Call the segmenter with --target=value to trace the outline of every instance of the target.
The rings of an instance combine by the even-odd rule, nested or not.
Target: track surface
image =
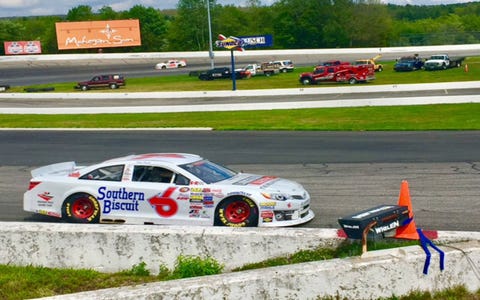
[[[34,167],[57,162],[75,160],[79,164],[85,164],[132,153],[163,152],[187,152],[196,153],[239,170],[255,173],[276,175],[299,181],[311,192],[312,207],[317,217],[305,227],[338,228],[337,218],[381,204],[397,204],[401,180],[408,180],[417,226],[425,229],[444,230],[478,231],[480,215],[479,195],[480,177],[480,131],[454,132],[251,132],[244,131],[224,132],[196,131],[115,131],[111,132],[69,131],[0,131],[0,217],[0,221],[49,220],[32,216],[22,211],[22,196],[28,184],[29,172]]]

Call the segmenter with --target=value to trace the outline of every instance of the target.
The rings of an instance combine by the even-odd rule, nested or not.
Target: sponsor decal
[[[71,177],[78,178],[80,177],[80,173],[78,172],[74,172],[72,173],[71,173],[67,176]]]
[[[277,179],[277,177],[273,176],[264,176],[260,178],[249,183],[252,185],[262,185],[270,181]]]
[[[104,199],[113,200],[125,200],[140,201],[144,201],[145,199],[145,194],[142,192],[130,192],[125,188],[120,188],[116,190],[110,190],[106,188],[108,187],[103,186],[98,188],[98,200],[106,200]]]
[[[272,211],[265,211],[261,212],[261,215],[260,215],[264,223],[269,223],[273,221],[274,216],[274,212]]]
[[[152,206],[154,206],[155,210],[160,216],[165,217],[170,217],[176,214],[178,210],[178,205],[175,200],[171,198],[172,195],[176,189],[176,187],[170,187],[165,191],[161,195],[159,194],[147,200]]]
[[[104,186],[103,187],[99,187],[97,200],[103,201],[103,214],[107,214],[114,210],[131,211],[138,211],[139,201],[145,201],[145,196],[143,192],[133,192],[129,191],[125,188],[120,188],[115,190],[111,190]]]
[[[48,202],[49,201],[54,197],[51,194],[50,196],[50,192],[43,192],[42,194],[38,194],[37,196]]]
[[[38,214],[50,216],[59,218],[62,216],[58,213],[53,212],[49,211],[43,210],[38,210],[37,212]]]
[[[379,234],[396,228],[400,226],[400,222],[397,220],[391,223],[386,225],[380,226],[374,228],[375,233]]]
[[[236,192],[231,192],[226,195],[229,196],[239,195],[243,196],[250,197],[251,195],[252,194],[241,191],[234,191]]]
[[[260,202],[260,209],[265,210],[271,210],[275,208],[276,204],[276,202],[272,201],[268,202]]]

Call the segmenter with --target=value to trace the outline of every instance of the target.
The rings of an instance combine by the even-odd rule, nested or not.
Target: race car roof
[[[203,159],[203,158],[198,155],[194,154],[182,153],[148,153],[146,154],[135,154],[116,158],[105,161],[105,163],[117,162],[124,161],[140,161],[159,162],[163,162],[178,165],[190,163]]]

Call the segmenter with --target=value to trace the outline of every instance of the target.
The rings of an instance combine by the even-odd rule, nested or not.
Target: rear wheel
[[[357,82],[358,81],[354,78],[350,78],[349,81],[350,84],[356,84]]]
[[[79,193],[71,196],[66,199],[62,207],[62,216],[65,221],[72,223],[98,223],[100,216],[100,207],[98,202],[96,198],[90,194],[84,193]]]
[[[118,87],[117,84],[113,83],[112,83],[109,85],[111,89],[116,89]]]
[[[214,225],[217,226],[244,227],[256,227],[258,224],[258,210],[256,205],[251,199],[244,197],[239,197],[237,198],[231,198],[223,200],[218,206],[216,210],[215,215]]]

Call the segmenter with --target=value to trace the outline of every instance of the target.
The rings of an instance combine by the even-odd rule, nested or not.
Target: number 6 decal
[[[154,206],[156,211],[160,216],[165,217],[170,217],[174,215],[175,215],[178,210],[178,206],[175,200],[171,198],[170,197],[176,189],[176,187],[170,187],[161,195],[157,195],[149,199],[148,200],[151,205]]]

